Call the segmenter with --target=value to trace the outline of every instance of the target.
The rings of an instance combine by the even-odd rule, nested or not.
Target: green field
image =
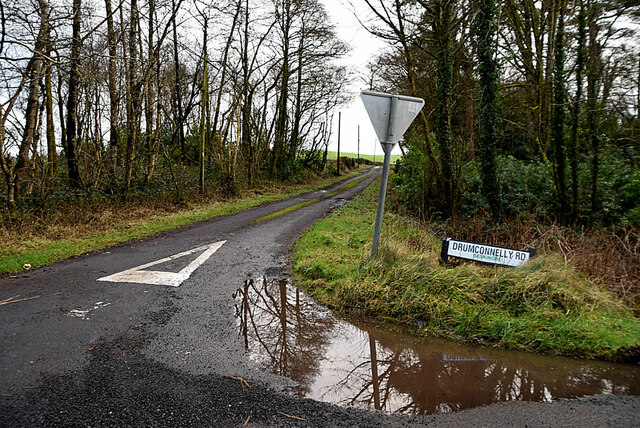
[[[364,154],[360,154],[360,158],[379,162],[383,162],[383,154],[381,148],[380,153],[376,153],[375,160],[373,155]],[[327,151],[327,158],[334,161],[337,157],[337,152],[333,151]],[[356,153],[345,153],[341,152],[341,157],[347,157],[356,158],[358,157]],[[392,154],[391,157],[391,163],[396,163],[394,162],[402,157],[402,155],[398,155]]]

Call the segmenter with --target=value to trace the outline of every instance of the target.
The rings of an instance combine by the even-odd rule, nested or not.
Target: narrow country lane
[[[17,275],[0,277],[0,314],[0,425],[5,426],[239,426],[248,421],[247,426],[406,426],[432,424],[443,426],[476,425],[585,425],[586,421],[605,420],[619,426],[633,426],[639,403],[638,397],[602,397],[554,403],[508,403],[448,415],[430,416],[403,416],[346,408],[283,394],[282,389],[292,385],[292,380],[259,370],[247,357],[237,326],[234,295],[249,277],[285,277],[290,249],[296,238],[320,217],[354,197],[376,179],[380,169],[365,171],[366,178],[350,188],[344,182],[327,189],[135,241]],[[266,217],[290,207],[297,209]]]

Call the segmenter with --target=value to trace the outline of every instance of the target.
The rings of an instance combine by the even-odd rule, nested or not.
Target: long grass
[[[424,225],[430,232],[439,236],[448,236],[475,242],[480,242],[517,248],[526,248],[534,245],[542,253],[556,253],[581,272],[585,273],[590,280],[599,286],[608,290],[612,295],[628,304],[640,312],[640,228],[632,226],[587,229],[561,225],[554,222],[542,223],[533,219],[523,220],[508,220],[495,225],[491,218],[481,214],[473,218],[460,218],[437,223],[429,223]]]
[[[369,260],[377,194],[376,186],[371,186],[363,194],[322,221],[304,235],[296,245],[294,259],[294,279],[322,303],[335,308],[411,324],[425,334],[489,344],[500,347],[613,360],[623,360],[630,349],[640,343],[640,323],[631,310],[592,282],[560,253],[544,253],[518,268],[491,267],[469,263],[445,267],[439,263],[440,242],[421,225],[409,219],[389,212],[385,214],[380,250],[375,260]]]
[[[299,203],[256,219],[255,222],[260,222],[270,220],[303,208],[338,194],[355,186],[365,179],[369,177],[369,173],[361,177],[346,183],[334,191],[326,193],[310,200],[301,202]]]

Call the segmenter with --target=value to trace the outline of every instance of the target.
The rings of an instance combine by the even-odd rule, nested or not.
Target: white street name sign
[[[490,264],[515,267],[520,265],[536,255],[536,248],[531,248],[527,251],[492,246],[471,242],[455,240],[449,238],[445,238],[442,243],[441,259],[446,263],[449,256]]]

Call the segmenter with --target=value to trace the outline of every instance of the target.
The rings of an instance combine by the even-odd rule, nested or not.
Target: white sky
[[[361,72],[365,75],[367,64],[372,56],[380,52],[385,46],[384,42],[371,35],[362,27],[353,13],[350,4],[344,0],[322,0],[337,30],[338,36],[344,41],[350,45],[352,49],[343,63],[351,67],[355,73]],[[360,125],[360,154],[379,155],[381,162],[383,152],[359,95],[360,90],[367,89],[362,81],[354,80],[349,89],[354,95],[354,99],[342,109],[341,134],[341,152],[357,153],[358,145],[358,125]],[[333,126],[333,131],[329,151],[337,151],[338,115],[336,111]],[[353,0],[358,12],[364,14],[359,18],[364,21],[368,14],[368,7],[360,0]],[[391,153],[396,154],[401,153],[397,145]]]

